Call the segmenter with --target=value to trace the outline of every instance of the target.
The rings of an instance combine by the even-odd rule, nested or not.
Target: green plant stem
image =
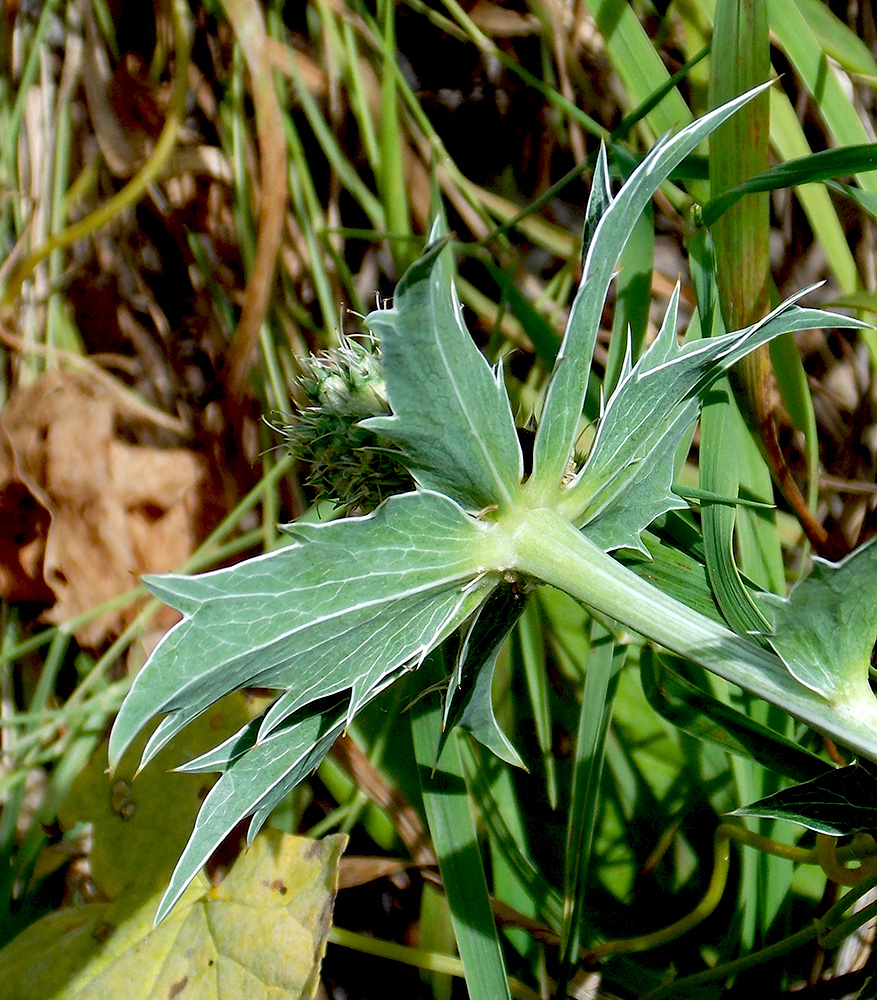
[[[844,697],[831,702],[798,682],[776,655],[680,603],[619,564],[561,516],[549,508],[517,509],[507,513],[496,527],[507,532],[514,554],[511,569],[561,589],[596,613],[615,620],[770,703],[781,706],[793,716],[870,759],[877,759],[877,705],[865,682],[861,690],[846,692]]]
[[[465,978],[465,973],[462,962],[459,958],[378,939],[336,926],[331,927],[328,938],[330,943],[366,954],[413,966],[424,971]],[[519,981],[510,977],[509,982],[511,996],[517,1000],[537,1000],[540,995]]]
[[[715,832],[713,869],[708,887],[700,902],[687,914],[671,924],[656,931],[634,937],[603,942],[587,952],[585,961],[589,964],[609,955],[633,953],[657,948],[687,933],[714,912],[724,892],[729,868],[730,844],[736,842],[743,846],[748,846],[772,856],[792,861],[799,864],[820,865],[831,879],[832,875],[823,862],[823,850],[802,848],[781,843],[735,824],[724,823]],[[831,930],[832,940],[835,944],[852,932],[848,929],[844,935],[835,934],[831,917],[839,918],[855,899],[849,899],[850,893],[822,921],[826,931]],[[830,842],[830,855],[834,872],[842,875],[841,884],[847,884],[844,877],[857,871],[842,868],[836,851],[836,838],[823,838]],[[863,857],[865,853],[846,851],[844,857]],[[856,918],[851,918],[840,925],[845,927]]]
[[[846,911],[875,886],[875,879],[871,878],[864,881],[845,894],[822,918],[816,921],[819,943],[826,948],[835,947],[877,913],[877,903],[873,902],[847,918],[843,918]]]
[[[769,962],[809,943],[817,937],[817,930],[815,924],[804,928],[796,933],[768,947],[701,973],[671,983],[645,995],[642,1000],[661,1000],[661,998],[678,996],[682,987],[687,990],[719,980],[729,980],[743,972]]]
[[[671,924],[656,931],[634,937],[604,942],[591,949],[584,960],[589,964],[613,954],[625,954],[650,950],[661,946],[685,934],[713,913],[721,900],[727,880],[730,857],[730,839],[724,824],[716,831],[713,869],[708,887],[700,902],[687,914]]]

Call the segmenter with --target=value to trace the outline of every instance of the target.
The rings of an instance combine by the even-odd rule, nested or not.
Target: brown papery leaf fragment
[[[119,436],[120,401],[86,374],[52,371],[13,395],[0,420],[0,589],[0,595],[9,600],[51,603],[45,619],[60,624],[136,587],[140,574],[167,571],[180,566],[193,552],[204,532],[201,497],[209,488],[209,470],[204,457],[184,448],[163,449],[128,443]],[[130,608],[107,612],[76,630],[77,642],[93,649],[121,631],[132,612]]]

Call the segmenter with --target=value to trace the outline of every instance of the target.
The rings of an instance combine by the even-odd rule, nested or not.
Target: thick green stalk
[[[741,329],[769,311],[767,284],[769,264],[769,242],[768,193],[746,195],[716,222],[712,233],[717,256],[716,276],[727,330]],[[770,74],[768,25],[765,0],[718,0],[714,26],[710,87],[710,107],[714,108],[764,82]],[[765,92],[755,98],[714,132],[710,139],[710,191],[712,198],[768,168],[769,114],[769,94]]]
[[[633,573],[589,541],[585,535],[551,509],[539,508],[509,512],[497,525],[497,530],[507,534],[515,553],[513,565],[506,567],[566,591],[598,614],[611,618],[763,699],[869,759],[877,761],[877,705],[864,678],[860,689],[830,702],[793,678],[779,657],[675,600]]]
[[[744,328],[769,311],[769,197],[767,191],[742,197],[711,229],[716,258],[715,279],[726,331]],[[711,59],[710,106],[714,107],[764,81],[769,76],[769,35],[765,0],[717,0],[712,50],[724,57]],[[718,494],[736,496],[741,483],[770,499],[770,480],[761,462],[747,469],[743,463],[743,442],[729,450],[727,442],[746,433],[737,416],[737,407],[725,379],[717,384],[703,408],[701,419],[702,443],[700,481],[703,488]],[[716,196],[767,169],[770,114],[768,93],[756,97],[711,135],[709,156],[711,196]],[[741,631],[759,627],[760,615],[741,582],[733,554],[733,538],[737,512],[733,507],[707,504],[702,511],[708,575],[719,606],[732,627]],[[735,368],[733,381],[754,432],[769,434],[767,392],[770,380],[769,348],[765,345],[743,359]],[[743,551],[744,570],[770,590],[776,581],[757,578],[758,552]],[[777,536],[760,539],[766,548]]]

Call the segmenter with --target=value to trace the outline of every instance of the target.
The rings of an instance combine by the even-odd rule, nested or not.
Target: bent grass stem
[[[874,907],[860,913],[836,926],[836,922],[863,891],[862,886],[875,872],[877,865],[877,843],[869,836],[859,838],[841,848],[837,848],[837,838],[819,834],[816,848],[808,849],[781,843],[732,823],[725,823],[716,828],[713,869],[708,887],[700,902],[686,915],[662,929],[634,937],[604,942],[586,951],[583,956],[584,964],[591,964],[610,955],[647,951],[664,945],[688,932],[713,913],[721,900],[726,885],[729,868],[731,842],[755,848],[763,853],[793,861],[798,864],[819,865],[829,880],[845,886],[854,885],[858,888],[843,898],[823,919],[824,928],[819,931],[820,940],[840,941],[860,925]],[[851,861],[863,862],[858,868],[850,869],[845,864]],[[807,941],[817,932],[807,928]]]

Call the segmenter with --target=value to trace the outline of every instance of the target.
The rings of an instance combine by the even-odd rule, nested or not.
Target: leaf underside
[[[500,373],[493,372],[466,329],[454,283],[454,266],[442,218],[433,225],[431,247],[405,274],[396,289],[392,309],[372,312],[365,321],[380,340],[387,391],[393,416],[368,418],[362,425],[393,440],[408,457],[411,470],[422,487],[443,492],[474,512],[493,504],[508,505],[516,493],[523,474],[523,461],[507,394]]]
[[[868,692],[868,672],[877,630],[877,537],[835,564],[816,557],[811,572],[794,587],[788,597],[762,593],[758,597],[772,622],[773,631],[767,635],[768,640],[794,677],[806,686],[830,700],[852,693]]]
[[[598,431],[584,466],[562,496],[563,509],[594,543],[607,550],[625,547],[645,551],[640,533],[661,514],[686,505],[671,491],[677,448],[696,420],[701,395],[734,364],[761,345],[784,333],[827,326],[858,328],[863,325],[857,320],[795,305],[795,301],[811,289],[804,289],[751,327],[725,335],[678,345],[676,324],[679,290],[677,285],[658,336],[634,367],[627,358],[616,389],[607,403]]]
[[[443,727],[436,758],[437,763],[449,735],[456,726],[467,732],[498,757],[513,766],[525,768],[523,761],[499,726],[493,710],[492,685],[500,649],[526,606],[526,595],[515,584],[505,584],[498,587],[479,609],[465,633],[456,668],[452,673],[445,701]]]
[[[464,513],[456,503],[438,494],[422,492],[393,497],[372,515],[316,525],[295,525],[295,541],[287,547],[236,566],[195,577],[169,576],[146,579],[153,592],[186,615],[161,641],[147,667],[138,675],[118,716],[110,741],[110,762],[114,764],[143,725],[155,714],[168,713],[144,751],[146,762],[183,726],[228,692],[249,686],[273,688],[285,693],[284,716],[330,695],[349,692],[351,715],[381,686],[381,678],[405,664],[416,665],[430,648],[466,619],[496,583],[496,577],[482,572],[485,525]]]

